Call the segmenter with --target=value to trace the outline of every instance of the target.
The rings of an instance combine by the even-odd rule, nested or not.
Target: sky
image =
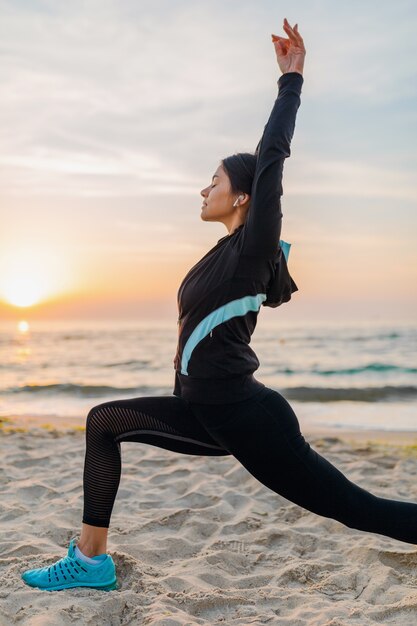
[[[118,320],[177,319],[177,289],[188,270],[228,231],[223,224],[201,221],[201,190],[207,186],[221,159],[238,151],[255,151],[275,100],[280,73],[270,33],[286,36],[282,26],[284,17],[298,26],[306,47],[304,80],[290,155],[284,166],[282,207],[283,217],[282,238],[292,244],[288,267],[299,288],[290,301],[277,309],[260,308],[264,319],[300,320],[325,319],[417,320],[417,37],[417,5],[410,1],[293,1],[99,0],[0,1],[0,117],[0,319]]]

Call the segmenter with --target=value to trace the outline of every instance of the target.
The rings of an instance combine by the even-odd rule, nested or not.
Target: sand
[[[348,625],[413,625],[417,623],[417,546],[379,535],[350,529],[339,522],[310,513],[263,486],[232,457],[195,457],[131,442],[122,443],[122,476],[110,527],[108,549],[115,561],[120,588],[110,592],[79,588],[50,593],[27,587],[19,576],[24,569],[49,565],[66,554],[70,538],[79,536],[82,511],[82,478],[85,444],[83,426],[71,419],[55,420],[54,426],[28,416],[0,424],[1,469],[0,625],[58,626],[67,624],[189,626],[196,624],[232,626],[239,625],[343,626]],[[382,497],[417,502],[417,433],[370,431],[302,431],[311,445],[357,484]]]

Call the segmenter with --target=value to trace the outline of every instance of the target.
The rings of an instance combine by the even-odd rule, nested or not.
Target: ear
[[[242,204],[240,205],[245,204],[250,200],[250,195],[246,193],[241,193],[237,198],[234,204],[235,207],[236,205],[236,203],[239,202]]]

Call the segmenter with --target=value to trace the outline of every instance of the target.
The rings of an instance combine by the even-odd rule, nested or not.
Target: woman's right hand
[[[289,38],[285,38],[272,34],[272,40],[276,51],[277,61],[282,73],[297,72],[303,74],[304,60],[306,53],[303,40],[298,31],[298,25],[294,25],[294,29],[290,27],[288,22],[285,17],[283,27]]]

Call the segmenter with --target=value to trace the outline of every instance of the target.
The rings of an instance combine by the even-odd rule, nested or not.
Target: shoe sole
[[[119,584],[116,578],[113,582],[109,583],[99,583],[95,584],[91,583],[81,583],[83,582],[75,583],[67,583],[50,587],[40,587],[36,585],[30,585],[30,583],[25,583],[32,587],[37,588],[40,590],[53,591],[61,590],[70,588],[83,587],[98,589],[105,591],[109,591],[119,589]]]

